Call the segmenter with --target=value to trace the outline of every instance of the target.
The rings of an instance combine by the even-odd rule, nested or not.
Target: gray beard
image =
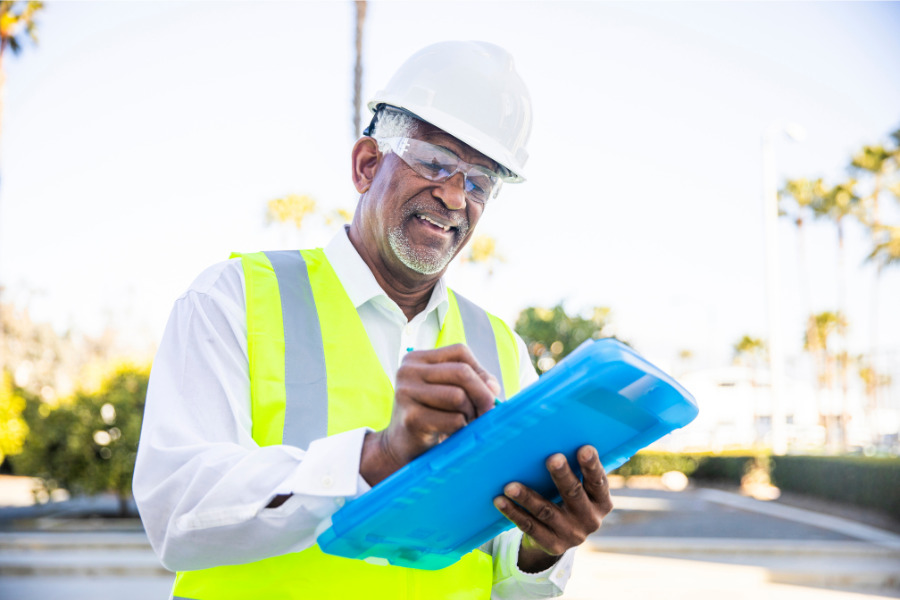
[[[427,275],[432,275],[440,272],[445,269],[458,250],[468,231],[468,221],[464,221],[457,226],[456,240],[452,247],[445,252],[441,252],[430,248],[424,247],[413,248],[401,226],[390,229],[388,233],[389,244],[396,257],[406,266],[416,272]],[[404,222],[410,218],[418,218],[413,216],[420,211],[418,206],[407,205],[404,217]]]

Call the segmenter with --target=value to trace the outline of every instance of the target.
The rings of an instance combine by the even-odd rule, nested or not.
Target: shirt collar
[[[371,271],[349,239],[346,226],[334,236],[324,249],[325,255],[353,304],[357,308],[370,301],[378,299],[391,305],[402,314],[402,310],[387,295],[378,283]],[[431,311],[436,311],[439,324],[442,328],[449,306],[449,302],[445,280],[442,276],[436,284],[426,307],[421,314],[424,319]]]

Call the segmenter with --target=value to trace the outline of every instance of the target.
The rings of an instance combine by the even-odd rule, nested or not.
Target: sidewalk
[[[884,598],[900,598],[898,590],[859,585],[858,579],[848,587],[841,589],[815,586],[808,582],[796,584],[781,580],[766,566],[732,565],[706,560],[659,557],[598,552],[589,547],[581,547],[578,551],[572,577],[563,598],[567,600],[801,600],[876,600]],[[820,572],[830,566],[827,562],[814,564],[814,570]]]
[[[855,521],[771,502],[761,502],[719,490],[698,488],[674,493],[658,489],[615,489],[615,508],[602,527],[579,551],[565,598],[569,600],[707,600],[813,600],[876,600],[880,598],[900,598],[900,535]],[[119,521],[110,532],[110,521],[73,519],[73,506],[104,512],[107,500],[90,499],[55,507],[53,515],[38,509],[0,509],[0,598],[22,600],[61,596],[74,600],[127,596],[131,600],[167,599],[173,575],[160,567],[136,521]],[[32,531],[22,531],[10,526],[9,514],[28,515]]]

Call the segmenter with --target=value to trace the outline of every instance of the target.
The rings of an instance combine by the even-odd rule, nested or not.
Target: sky
[[[364,40],[364,98],[371,97],[410,54],[430,43],[450,39],[480,39],[506,47],[530,90],[535,114],[525,184],[506,186],[485,212],[478,231],[495,237],[504,261],[489,271],[477,265],[454,265],[447,276],[458,290],[511,322],[525,306],[564,304],[571,313],[602,305],[611,308],[614,332],[664,368],[675,368],[680,350],[691,350],[695,367],[725,365],[742,334],[766,338],[761,140],[765,130],[797,123],[807,134],[801,143],[779,134],[774,145],[777,179],[820,176],[833,183],[845,177],[850,156],[864,144],[884,142],[900,121],[900,3],[378,2],[370,2]],[[324,245],[336,230],[314,218],[299,233],[264,222],[266,201],[292,193],[312,195],[324,211],[355,206],[348,154],[359,132],[351,131],[354,7],[351,2],[49,2],[39,20],[40,44],[7,59],[0,152],[0,276],[5,300],[28,307],[33,319],[94,334],[113,325],[128,343],[142,347],[158,342],[173,302],[203,269],[239,251]],[[789,363],[801,354],[805,314],[838,308],[838,259],[835,228],[826,222],[810,224],[803,240],[806,266],[802,273],[794,227],[784,219],[778,230],[781,277],[778,291]],[[851,352],[868,352],[872,344],[900,378],[900,269],[887,270],[876,287],[864,231],[849,224],[844,262]],[[801,301],[800,281],[810,280],[811,301]],[[886,215],[900,223],[896,205]]]

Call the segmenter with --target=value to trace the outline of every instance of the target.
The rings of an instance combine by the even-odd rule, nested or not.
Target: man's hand
[[[395,385],[395,400],[390,424],[385,430],[367,434],[363,447],[360,472],[370,485],[374,485],[418,456],[493,407],[494,399],[501,389],[497,380],[479,364],[467,346],[458,344],[433,350],[407,352],[398,370]]]
[[[555,454],[547,459],[546,466],[562,498],[559,505],[552,503],[533,490],[517,482],[506,484],[503,495],[494,499],[495,506],[524,532],[518,558],[518,567],[525,572],[539,572],[552,566],[565,551],[584,542],[587,536],[599,529],[603,519],[613,508],[606,474],[600,462],[596,449],[591,446],[582,446],[577,453],[577,459],[582,469],[583,483],[576,477],[563,454]]]

